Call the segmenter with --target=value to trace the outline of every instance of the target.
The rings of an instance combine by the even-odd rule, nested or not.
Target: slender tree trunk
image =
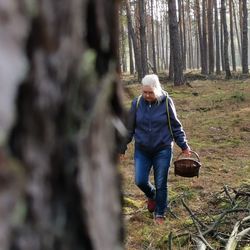
[[[215,0],[209,0],[208,3],[207,20],[208,18],[208,39],[209,57],[209,74],[213,74],[214,72],[214,45],[213,40],[214,42],[213,31],[213,1]]]
[[[221,59],[222,71],[225,71],[225,66],[224,51],[224,38],[223,31],[224,33],[223,28],[223,23],[222,10],[221,12],[221,16],[220,31],[220,43]]]
[[[146,33],[146,28],[145,11],[145,1],[143,0],[139,0],[139,7],[140,25],[140,36],[141,54],[142,74],[142,76],[144,76],[149,73],[148,72],[147,54],[147,50]]]
[[[234,20],[236,35],[238,47],[238,50],[240,58],[240,63],[242,60],[242,56],[241,52],[242,54],[241,45],[241,40],[239,34],[237,22],[236,15],[235,6],[233,1],[232,3]]]
[[[121,21],[120,23],[120,32],[121,34],[120,39],[121,37],[120,46],[120,55],[122,67],[122,72],[127,72],[127,66],[126,49],[126,44],[125,46],[126,41],[125,30],[123,25]]]
[[[169,80],[172,80],[170,81],[174,80],[174,65],[173,56],[172,49],[170,46],[170,56],[169,71]],[[171,44],[170,45],[171,47]]]
[[[164,51],[165,53],[164,44],[164,18],[162,14],[161,19],[161,23],[160,27],[161,33],[161,51],[162,65],[162,69],[166,70],[164,69],[166,69],[165,54]]]
[[[133,52],[133,48],[131,36],[130,32],[128,32],[128,37],[129,53],[129,60],[130,70],[130,74],[133,75],[134,73],[134,67]]]
[[[230,79],[231,77],[231,73],[229,64],[228,47],[228,33],[226,19],[226,13],[225,0],[221,0],[221,5],[222,19],[224,34],[224,55],[225,65],[226,79]]]
[[[248,29],[247,25],[248,21],[248,13],[247,2],[246,0],[242,0],[242,9],[243,13],[242,26],[242,72],[243,74],[247,74],[249,73],[248,66]]]
[[[130,4],[129,0],[126,0],[126,9],[128,24],[128,29],[132,39],[134,51],[135,61],[136,69],[138,73],[138,80],[140,81],[142,79],[143,75],[141,63],[141,58],[139,48],[138,48],[136,35],[132,24],[132,18],[131,13]]]
[[[153,72],[156,74],[157,73],[156,60],[155,42],[155,36],[154,21],[154,15],[153,0],[151,0],[151,19],[152,35],[152,45],[153,61]]]
[[[17,116],[9,140],[11,151],[21,161],[20,171],[15,170],[18,175],[23,174],[22,187],[17,190],[23,193],[13,215],[9,216],[10,231],[4,235],[10,241],[5,246],[1,243],[1,250],[13,249],[18,250],[36,250],[95,249],[122,249],[122,223],[120,184],[115,162],[117,156],[115,150],[115,131],[112,120],[119,119],[122,110],[119,95],[119,86],[116,78],[118,66],[118,10],[117,1],[73,0],[40,0],[36,7],[36,16],[32,19],[29,12],[24,17],[27,1],[10,1],[8,5],[1,5],[0,9],[10,29],[3,39],[14,38],[17,43],[21,40],[19,50],[12,50],[9,55],[19,59],[21,50],[26,54],[27,71],[23,70],[24,79],[18,90],[17,103]],[[14,68],[13,75],[17,74],[18,68]],[[15,224],[10,218],[15,218]],[[14,59],[10,56],[9,61]]]
[[[232,0],[229,0],[229,5],[230,21],[230,33],[231,47],[231,51],[232,61],[233,71],[236,71],[236,65],[235,54],[234,39],[233,21],[232,3]]]
[[[186,70],[186,66],[187,68],[186,64],[187,58],[186,60],[187,54],[187,44],[186,33],[187,35],[186,28],[185,12],[184,10],[185,6],[184,5],[185,1],[182,0],[182,12],[183,28],[183,57],[182,55],[183,59],[183,69]]]
[[[183,39],[183,26],[182,11],[182,4],[181,0],[178,0],[178,13],[179,21],[178,19],[180,39],[181,52],[180,50],[182,60],[183,62],[183,70],[184,68],[184,64],[185,66],[184,60],[184,56],[183,58],[184,53],[182,52],[184,52]]]
[[[203,27],[202,31],[203,35],[202,37],[203,47],[204,65],[204,74],[207,74],[208,72],[208,54],[207,37],[207,23],[206,12],[207,0],[202,0],[202,19],[203,23],[202,27]]]
[[[166,13],[166,23],[165,21],[166,25],[166,45],[165,49],[166,53],[166,69],[170,68],[169,67],[169,37],[168,39],[169,35],[169,31],[167,23],[168,25],[168,13]]]
[[[215,36],[216,50],[216,74],[219,75],[220,73],[220,52],[219,35],[219,30],[218,13],[217,0],[214,0],[214,5],[215,21],[215,29],[214,27],[215,32]]]
[[[199,38],[200,52],[201,71],[202,74],[206,74],[205,65],[204,53],[203,44],[202,32],[201,25],[200,9],[200,5],[199,0],[196,0],[195,4],[196,8],[196,13],[197,25]]]
[[[181,51],[180,38],[178,30],[178,26],[176,12],[176,5],[175,0],[170,0],[168,1],[169,9],[169,23],[170,37],[171,49],[172,49],[171,53],[173,56],[174,76],[174,84],[176,85],[180,85],[184,84],[183,68],[182,59],[180,51]]]

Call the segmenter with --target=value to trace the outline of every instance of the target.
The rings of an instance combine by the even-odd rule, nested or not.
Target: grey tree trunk
[[[225,65],[224,50],[224,37],[223,32],[224,34],[223,24],[222,9],[221,11],[221,15],[220,30],[220,45],[221,59],[222,71],[225,71]]]
[[[135,60],[136,69],[138,74],[138,78],[139,82],[141,80],[143,76],[141,62],[141,58],[138,47],[137,42],[137,40],[134,28],[132,22],[132,18],[131,13],[130,4],[129,0],[126,0],[126,9],[128,24],[128,29],[132,39],[134,52]]]
[[[152,35],[152,53],[153,57],[152,55],[153,63],[153,72],[156,74],[157,73],[156,60],[155,42],[155,36],[154,21],[154,17],[153,4],[153,0],[151,0],[151,19]]]
[[[204,63],[203,74],[207,74],[208,72],[208,54],[207,31],[207,17],[206,13],[207,7],[207,0],[202,0],[202,33],[203,52]]]
[[[213,0],[209,0],[208,3],[207,13],[208,27],[208,42],[209,54],[208,52],[209,58],[209,74],[213,74],[214,72],[214,45],[213,28]]]
[[[180,50],[183,63],[183,69],[185,69],[184,66],[185,64],[183,60],[184,59],[183,56],[184,52],[183,54],[184,49],[183,44],[183,29],[182,14],[182,5],[181,0],[178,0],[178,18],[179,30],[180,42],[181,52]]]
[[[216,52],[216,73],[217,75],[220,74],[220,52],[219,35],[219,28],[218,15],[218,11],[217,0],[214,0],[214,6],[215,22],[214,26],[215,34]]]
[[[200,5],[199,0],[196,0],[195,5],[195,9],[197,24],[198,33],[199,37],[200,53],[201,71],[202,74],[206,74],[204,58],[203,42],[202,33],[201,24],[200,9]]]
[[[231,77],[231,73],[229,64],[228,47],[228,33],[226,19],[226,13],[225,0],[221,0],[221,7],[222,19],[224,35],[224,49],[223,47],[224,55],[225,69],[226,75],[226,79],[230,79]]]
[[[242,0],[242,11],[243,15],[242,22],[242,73],[244,74],[248,74],[249,70],[248,69],[248,29],[247,25],[248,21],[248,15],[247,2],[246,0]]]
[[[141,54],[142,74],[142,76],[145,76],[147,74],[148,74],[147,51],[146,33],[146,28],[145,11],[145,1],[143,0],[139,0],[139,8],[140,26],[140,36]]]
[[[242,54],[241,45],[241,40],[239,34],[237,22],[235,7],[234,2],[232,2],[233,12],[234,20],[236,35],[238,47],[238,51],[240,58],[240,62],[242,59],[242,57],[241,52]]]
[[[231,51],[232,61],[233,71],[236,71],[236,65],[235,54],[234,37],[233,20],[232,2],[232,1],[233,0],[229,0],[229,5],[230,21],[230,35],[231,47]]]
[[[122,249],[122,224],[120,182],[116,167],[115,122],[121,115],[122,111],[119,92],[120,86],[116,78],[118,66],[118,10],[117,1],[93,0],[60,0],[41,0],[38,5],[28,5],[32,2],[8,0],[8,5],[1,5],[0,12],[5,18],[5,36],[0,37],[1,42],[5,41],[4,50],[7,54],[0,53],[1,64],[7,59],[27,64],[26,70],[11,63],[12,81],[19,84],[17,100],[17,115],[9,140],[11,151],[21,162],[22,166],[15,170],[9,190],[17,189],[10,195],[10,200],[20,194],[16,204],[12,204],[13,211],[8,211],[8,219],[1,220],[1,227],[7,222],[4,242],[0,239],[1,250],[13,249],[18,250],[41,250]],[[21,187],[17,186],[14,179],[22,174],[23,178],[19,183]],[[13,222],[10,218],[16,218]]]
[[[171,54],[173,57],[174,77],[174,84],[176,85],[180,85],[184,84],[183,67],[181,53],[180,54],[181,49],[180,40],[180,36],[178,31],[178,27],[176,11],[176,4],[175,0],[170,0],[168,1],[169,13],[169,26],[170,36],[171,50],[172,48]]]

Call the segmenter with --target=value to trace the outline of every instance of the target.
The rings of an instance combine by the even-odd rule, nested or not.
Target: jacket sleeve
[[[186,135],[181,123],[178,118],[177,115],[176,109],[173,101],[169,96],[168,98],[169,109],[170,121],[172,130],[175,142],[182,150],[189,148],[189,146],[187,142]]]
[[[120,146],[119,147],[119,153],[121,154],[125,154],[125,152],[127,149],[127,144],[129,144],[132,140],[134,135],[136,119],[136,112],[137,106],[136,108],[137,98],[135,98],[132,102],[129,111],[125,120],[125,124],[127,129],[127,135],[124,139]]]

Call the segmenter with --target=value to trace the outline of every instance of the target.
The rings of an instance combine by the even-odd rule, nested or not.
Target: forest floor
[[[173,163],[171,166],[168,185],[170,210],[167,214],[165,223],[161,225],[155,225],[152,214],[147,211],[145,198],[141,191],[134,185],[133,143],[130,144],[124,160],[120,164],[123,181],[124,204],[125,250],[158,249],[195,249],[190,237],[197,234],[197,228],[194,224],[188,211],[184,206],[183,201],[193,213],[209,227],[223,211],[237,207],[246,206],[249,210],[250,198],[250,146],[250,79],[218,80],[194,80],[190,82],[190,86],[175,87],[160,77],[163,86],[173,99],[176,106],[178,116],[184,127],[191,148],[199,154],[202,165],[199,178],[185,178],[174,175]],[[216,230],[224,240],[228,238],[236,222],[249,214],[249,212],[234,213],[233,218],[225,220]],[[125,92],[124,100],[126,107],[130,106],[131,99],[140,94],[140,85],[135,81],[129,85],[129,80],[124,84]],[[205,237],[212,249],[224,249],[225,243],[213,239],[211,235]],[[250,234],[236,249],[250,249]],[[236,200],[235,193],[242,189],[248,196],[242,200]],[[175,145],[173,161],[180,152],[180,149]]]

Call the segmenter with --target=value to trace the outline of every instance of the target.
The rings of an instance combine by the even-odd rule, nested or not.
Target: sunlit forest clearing
[[[182,198],[185,203],[205,224],[210,225],[222,212],[235,206],[229,199],[236,195],[236,190],[249,190],[250,180],[250,161],[249,157],[250,125],[250,79],[218,80],[196,80],[191,82],[190,86],[175,87],[164,78],[160,76],[160,80],[167,92],[173,97],[179,117],[185,129],[189,143],[194,151],[199,154],[202,165],[199,178],[186,178],[174,176],[173,165],[171,167],[169,181],[169,193],[170,207],[165,224],[161,226],[155,225],[151,214],[147,211],[145,197],[134,183],[133,146],[131,142],[125,160],[120,165],[123,179],[124,206],[123,211],[126,230],[126,249],[169,249],[169,234],[173,237],[172,249],[192,249],[192,243],[188,242],[188,235],[174,239],[175,235],[198,233],[187,210],[182,203]],[[249,213],[241,212],[229,216],[218,228],[218,232],[230,236],[235,223]],[[129,107],[131,99],[140,94],[140,85],[136,82],[125,85],[125,105]],[[222,249],[219,241],[207,236],[208,242],[216,249]],[[247,200],[236,200],[236,203],[249,208],[249,195]],[[174,160],[181,150],[175,146]],[[245,243],[241,247],[250,247],[249,243]]]

